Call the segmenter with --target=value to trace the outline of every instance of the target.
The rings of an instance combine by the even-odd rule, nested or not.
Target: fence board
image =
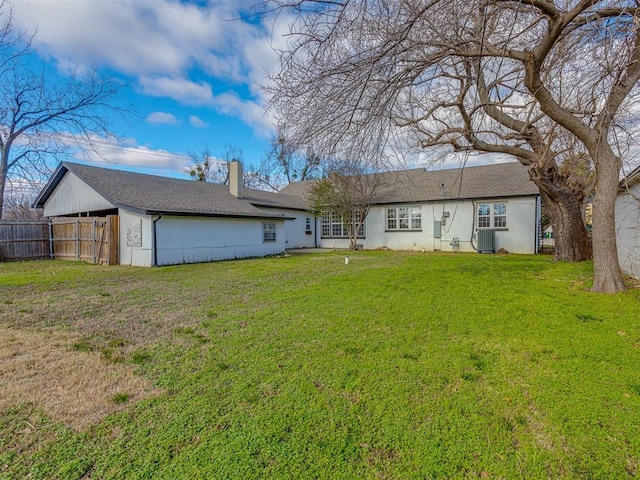
[[[0,221],[0,258],[7,260],[30,259],[41,259],[50,257],[49,227],[47,221]]]
[[[54,218],[49,221],[33,222],[18,222],[14,221],[0,222],[0,259],[3,255],[6,260],[49,258],[84,261],[92,263],[112,265],[118,264],[119,258],[119,224],[117,215],[103,217],[70,217]]]

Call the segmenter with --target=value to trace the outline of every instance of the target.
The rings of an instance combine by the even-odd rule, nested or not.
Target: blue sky
[[[120,103],[132,105],[138,115],[126,121],[114,116],[112,127],[115,133],[125,141],[126,149],[104,144],[102,154],[112,166],[165,175],[180,176],[189,163],[188,152],[201,149],[206,143],[214,156],[223,156],[226,144],[242,149],[247,164],[258,164],[273,132],[273,123],[264,113],[264,97],[258,85],[267,81],[265,71],[277,68],[277,56],[272,49],[284,43],[288,19],[282,15],[276,23],[273,17],[251,16],[254,0],[177,1],[171,0],[13,0],[16,26],[28,32],[38,31],[32,46],[39,61],[45,62],[53,74],[61,75],[70,68],[94,68],[123,80],[126,86]],[[96,158],[96,164],[105,162]]]
[[[132,104],[138,116],[131,116],[128,122],[114,116],[113,129],[127,148],[104,144],[101,149],[102,158],[96,157],[92,163],[162,175],[188,177],[184,170],[190,163],[188,152],[201,150],[205,144],[214,156],[222,158],[226,144],[243,151],[246,165],[259,165],[273,133],[273,120],[264,113],[265,97],[258,85],[267,83],[266,71],[276,71],[278,60],[274,50],[285,46],[290,18],[285,11],[275,15],[255,15],[254,6],[257,0],[13,0],[15,26],[27,32],[37,31],[32,47],[39,62],[45,62],[52,75],[62,75],[71,68],[94,68],[123,80],[126,86],[120,104]],[[514,161],[510,156],[485,154],[449,161],[455,167],[466,161],[468,165]],[[420,152],[407,166],[429,165],[430,152]],[[637,162],[636,153],[628,157]]]

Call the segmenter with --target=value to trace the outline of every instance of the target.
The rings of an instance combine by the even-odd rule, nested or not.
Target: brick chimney
[[[243,177],[242,164],[238,161],[230,161],[229,164],[229,183],[230,193],[237,198],[243,198]]]

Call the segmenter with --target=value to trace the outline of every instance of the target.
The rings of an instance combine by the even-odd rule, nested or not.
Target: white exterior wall
[[[157,259],[158,265],[166,265],[203,262],[281,254],[285,249],[285,231],[284,220],[242,219],[213,217],[184,217],[164,216],[156,224],[156,237]],[[276,241],[264,243],[262,226],[264,222],[276,224]]]
[[[295,220],[286,220],[284,223],[285,236],[287,249],[308,248],[312,248],[316,247],[316,226],[314,217],[312,213],[296,210],[290,210],[269,208],[268,211],[271,213],[288,217],[293,217]],[[310,219],[310,231],[306,227],[307,218]],[[309,231],[312,233],[307,233]]]
[[[86,212],[111,209],[116,207],[72,173],[68,172],[57,186],[54,191],[44,204],[44,217],[52,217],[70,215]]]
[[[280,254],[285,250],[285,226],[283,220],[242,219],[213,217],[181,217],[164,215],[156,224],[157,265],[168,265],[205,262]],[[154,265],[153,246],[153,222],[159,216],[149,216],[121,209],[120,214],[120,265],[149,266]],[[262,222],[276,223],[276,242],[263,243]]]
[[[144,266],[153,266],[153,250],[152,219],[150,216],[123,209],[119,209],[119,214],[119,256],[121,265]]]
[[[457,236],[459,246],[458,251],[467,252],[475,251],[475,236],[472,244],[474,221],[474,201],[455,201],[433,202],[421,205],[422,231],[386,231],[386,207],[404,206],[404,204],[379,206],[372,207],[366,219],[365,238],[357,241],[366,249],[375,249],[384,247],[395,250],[454,251],[453,240]],[[503,248],[511,253],[528,254],[535,254],[537,250],[537,233],[538,209],[536,197],[523,197],[519,198],[495,199],[476,201],[475,203],[507,203],[507,229],[503,231],[496,231],[496,250]],[[319,238],[319,246],[325,248],[348,248],[349,239]],[[449,216],[441,227],[441,238],[434,238],[434,221],[441,221],[443,211],[449,211]],[[321,233],[321,219],[317,219],[317,230]]]
[[[615,213],[617,237],[617,246],[619,262],[623,272],[637,279],[640,279],[640,202],[635,198],[640,198],[640,185],[636,185],[630,188],[631,193],[626,192],[618,195],[616,202],[616,209]]]

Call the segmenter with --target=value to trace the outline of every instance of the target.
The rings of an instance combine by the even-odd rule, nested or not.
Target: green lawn
[[[129,364],[164,392],[157,397],[127,404],[127,392],[113,403],[125,403],[126,408],[79,432],[47,418],[38,405],[23,403],[0,412],[0,478],[246,479],[279,478],[295,479],[540,478],[612,479],[636,477],[640,460],[640,289],[609,296],[590,293],[591,265],[553,263],[548,256],[356,252],[345,266],[343,253],[316,254],[148,269],[51,262],[0,263],[0,325],[14,329],[60,331],[76,336],[67,349],[102,356],[105,362]],[[36,416],[39,428],[25,428]]]

